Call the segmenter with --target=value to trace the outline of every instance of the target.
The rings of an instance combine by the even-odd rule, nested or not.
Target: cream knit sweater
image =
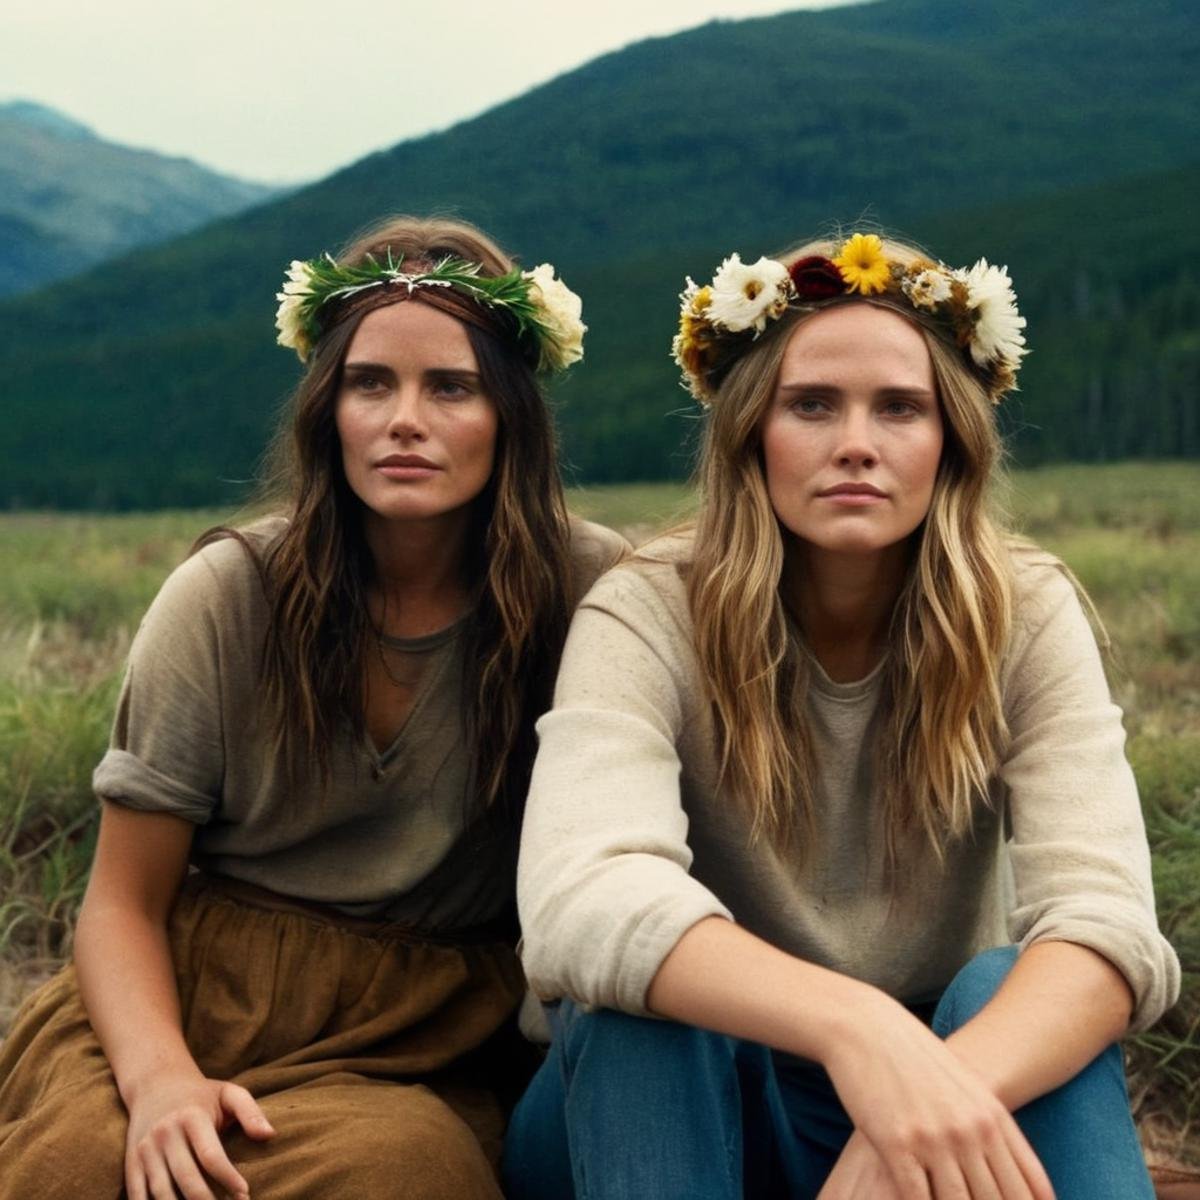
[[[688,538],[668,538],[602,577],[581,605],[572,624],[552,711],[538,723],[541,742],[523,829],[518,887],[525,969],[535,993],[644,1014],[646,990],[666,955],[693,923],[713,914],[731,919],[791,954],[867,981],[908,1004],[933,1000],[973,953],[1009,941],[1064,940],[1091,947],[1117,966],[1136,995],[1133,1028],[1144,1028],[1173,1002],[1179,987],[1179,962],[1156,926],[1146,841],[1135,784],[1123,751],[1121,715],[1110,699],[1095,641],[1072,586],[1052,557],[1036,551],[1014,551],[1016,619],[1002,673],[1010,740],[987,805],[980,805],[972,834],[950,847],[943,868],[924,860],[895,903],[885,881],[872,748],[882,672],[848,684],[833,683],[814,665],[809,710],[819,767],[815,840],[803,865],[750,838],[748,820],[718,788],[714,730],[698,671],[684,584],[677,567],[691,555]]]

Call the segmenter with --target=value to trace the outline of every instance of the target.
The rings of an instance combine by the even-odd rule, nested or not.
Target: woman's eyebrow
[[[838,385],[824,382],[792,381],[782,381],[778,386],[778,390],[790,392],[803,392],[810,395],[841,395],[844,389]],[[933,390],[919,386],[886,386],[876,390],[874,394],[890,398],[911,399],[928,399],[936,395]]]
[[[833,395],[840,394],[843,389],[836,384],[821,382],[814,382],[799,380],[793,381],[781,381],[777,387],[782,391],[803,391],[810,394]]]
[[[368,372],[376,374],[392,374],[392,369],[384,364],[361,360],[348,361],[343,364],[343,371],[363,373]]]
[[[933,390],[919,386],[889,386],[878,390],[877,394],[885,397],[901,399],[928,399],[936,395]]]
[[[477,382],[481,379],[479,372],[470,368],[442,367],[433,367],[426,370],[425,375],[432,377],[450,377]]]

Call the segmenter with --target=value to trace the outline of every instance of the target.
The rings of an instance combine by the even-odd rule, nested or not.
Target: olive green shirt
[[[462,683],[465,620],[424,638],[401,642],[420,664],[420,677],[410,714],[392,744],[380,753],[367,734],[355,738],[348,726],[332,743],[328,785],[312,761],[287,762],[275,751],[271,716],[262,703],[261,661],[270,610],[257,570],[244,546],[227,538],[205,547],[173,571],[148,611],[132,646],[109,749],[96,769],[93,782],[98,797],[133,809],[170,813],[196,824],[191,861],[207,871],[357,915],[398,921],[431,931],[457,930],[494,921],[511,905],[516,831],[504,814],[473,812],[470,757],[465,742]],[[627,548],[624,538],[596,524],[571,522],[572,604]]]

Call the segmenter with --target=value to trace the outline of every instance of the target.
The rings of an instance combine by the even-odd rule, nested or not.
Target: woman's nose
[[[878,460],[878,451],[875,443],[873,426],[868,414],[850,410],[844,414],[839,426],[839,436],[836,446],[835,459],[840,465],[859,467],[873,466]]]
[[[388,434],[396,438],[412,438],[423,439],[427,434],[427,424],[424,407],[419,388],[402,385],[396,389],[388,422]]]

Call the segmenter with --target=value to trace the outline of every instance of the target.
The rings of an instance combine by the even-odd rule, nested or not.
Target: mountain
[[[279,190],[218,174],[188,160],[137,150],[100,139],[89,128],[54,110],[25,100],[0,104],[0,297],[29,291],[138,246],[166,240],[220,217],[241,211],[276,194]]]
[[[954,265],[971,265],[979,256],[1009,266],[1027,326],[1030,353],[1021,370],[1021,392],[1006,398],[999,415],[1015,457],[1023,463],[1200,456],[1200,227],[1194,217],[1200,165],[1059,190],[1056,194],[917,216],[904,220],[901,232]],[[630,262],[583,268],[569,276],[585,297],[589,331],[588,362],[561,390],[561,419],[570,460],[582,479],[601,481],[678,476],[687,470],[694,447],[698,409],[677,385],[677,372],[667,353],[678,310],[675,296],[686,275],[707,281],[725,254],[739,248],[746,260],[779,251],[797,240],[762,237],[712,243],[683,252],[665,251]]]
[[[858,6],[707,25],[607,55],[459,126],[373,155],[310,187],[157,247],[118,259],[48,291],[0,305],[0,375],[10,419],[0,425],[1,504],[120,507],[229,501],[243,494],[280,401],[297,379],[296,361],[273,345],[273,298],[288,260],[335,248],[369,221],[391,211],[454,211],[481,224],[531,263],[550,259],[585,299],[589,357],[558,390],[567,458],[587,480],[653,478],[684,471],[693,412],[666,356],[683,274],[706,277],[730,250],[758,256],[838,222],[851,227],[866,215],[923,240],[951,263],[986,257],[1011,264],[1034,347],[1011,421],[1022,458],[1200,454],[1194,411],[1196,296],[1200,273],[1192,211],[1199,172],[1188,165],[1200,102],[1200,75],[1188,68],[1200,46],[1191,0],[1146,0],[1133,21],[1121,0],[977,0],[880,0]],[[1158,424],[1145,421],[1147,396],[1164,409]]]

